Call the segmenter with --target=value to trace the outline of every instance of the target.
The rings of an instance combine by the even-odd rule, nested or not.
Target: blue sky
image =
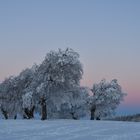
[[[126,112],[140,112],[140,73],[140,64],[139,66],[140,54],[140,4],[140,0],[58,0],[11,0],[1,0],[0,3],[0,76],[0,82],[6,77],[10,75],[17,75],[23,68],[30,67],[35,63],[40,63],[43,59],[48,51],[57,49],[58,48],[64,48],[68,47],[72,48],[80,54],[80,59],[84,67],[84,76],[81,85],[92,87],[93,83],[98,82],[103,78],[110,80],[114,78],[117,78],[122,87],[128,94],[125,101],[122,106]]]

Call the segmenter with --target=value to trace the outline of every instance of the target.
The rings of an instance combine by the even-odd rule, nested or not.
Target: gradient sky
[[[93,83],[98,83],[103,78],[110,80],[114,78],[118,79],[124,91],[128,93],[124,103],[118,108],[118,113],[125,114],[140,113],[140,0],[1,0],[0,3],[0,81],[4,80],[4,78],[13,75],[17,75],[19,72],[27,67],[31,67],[35,63],[39,64],[44,58],[46,53],[51,50],[55,50],[58,48],[64,48],[69,47],[80,53],[80,59],[84,67],[84,75],[80,85],[92,87]]]

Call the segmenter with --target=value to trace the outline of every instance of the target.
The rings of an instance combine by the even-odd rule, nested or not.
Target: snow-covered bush
[[[64,93],[59,93],[59,95],[55,97],[50,98],[47,103],[48,109],[48,118],[59,118],[75,119],[88,118],[90,113],[89,110],[89,103],[88,103],[90,92],[89,94],[89,89],[84,87],[78,87],[80,88],[76,88],[69,91],[67,91]]]

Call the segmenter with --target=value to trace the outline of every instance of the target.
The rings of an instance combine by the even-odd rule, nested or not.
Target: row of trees
[[[41,116],[41,119],[44,120],[48,118],[67,118],[78,119],[85,116],[90,115],[90,119],[99,119],[108,115],[112,115],[117,107],[123,99],[126,94],[122,92],[121,87],[117,82],[117,80],[112,80],[110,83],[103,79],[99,84],[94,84],[92,89],[85,87],[80,87],[80,81],[83,74],[83,70],[81,62],[79,60],[79,54],[71,49],[67,48],[68,49],[64,50],[59,49],[58,51],[52,51],[47,54],[43,62],[39,65],[34,65],[32,68],[23,70],[18,76],[14,77],[13,76],[6,79],[0,84],[0,109],[1,113],[5,119],[12,118],[16,119],[18,114],[24,118],[29,119],[34,118],[34,114],[38,112]]]
[[[136,114],[134,115],[120,116],[115,117],[110,119],[110,120],[121,121],[130,121],[134,122],[132,121],[136,122],[140,122],[140,114]]]

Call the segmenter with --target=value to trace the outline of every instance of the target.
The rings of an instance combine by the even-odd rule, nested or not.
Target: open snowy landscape
[[[127,122],[107,121],[100,121],[80,120],[49,120],[45,121],[35,120],[15,120],[17,121],[11,120],[0,120],[0,140],[86,140],[136,140],[140,140],[140,123],[132,122]]]
[[[140,48],[140,0],[47,0],[0,0],[0,140],[140,140]]]

